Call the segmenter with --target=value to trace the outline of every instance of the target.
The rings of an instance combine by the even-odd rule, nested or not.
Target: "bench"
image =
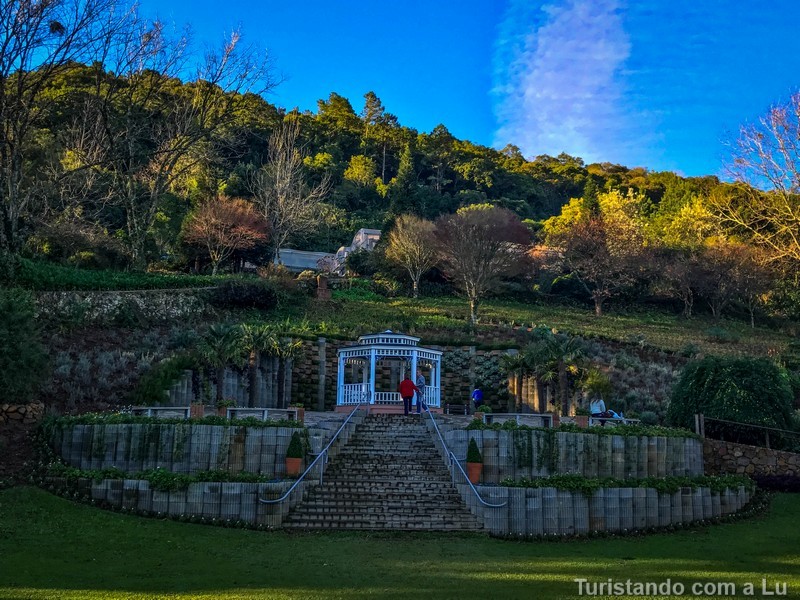
[[[467,405],[463,404],[445,404],[445,414],[450,415],[468,415]]]
[[[178,407],[131,407],[130,414],[137,416],[143,416],[161,418],[169,418],[190,419],[190,407],[186,406],[180,406]]]
[[[536,427],[553,428],[553,415],[548,413],[482,413],[482,419],[485,424],[498,423],[514,420],[517,425],[526,425]]]
[[[606,424],[610,424],[614,426],[619,425],[637,424],[640,423],[640,419],[618,418],[589,417],[589,426],[602,426]]]
[[[276,420],[298,420],[298,408],[292,408],[282,409],[272,408],[236,407],[227,408],[226,417],[231,420],[239,418],[254,418],[261,421]]]

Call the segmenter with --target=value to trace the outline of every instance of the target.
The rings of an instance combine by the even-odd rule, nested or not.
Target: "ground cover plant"
[[[234,600],[254,598],[313,599],[356,598],[579,598],[576,579],[626,581],[734,582],[740,592],[744,583],[786,582],[790,598],[800,590],[800,549],[796,542],[795,516],[800,508],[800,496],[777,495],[766,515],[751,520],[652,536],[565,542],[515,542],[468,534],[295,534],[228,529],[141,518],[102,511],[76,504],[32,488],[15,487],[0,492],[0,597],[10,599],[92,600],[169,598],[173,599],[216,598]]]

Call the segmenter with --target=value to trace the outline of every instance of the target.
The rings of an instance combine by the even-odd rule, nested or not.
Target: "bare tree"
[[[435,227],[432,222],[410,215],[402,215],[397,219],[394,228],[388,233],[388,246],[386,250],[386,257],[404,267],[412,280],[413,286],[413,298],[419,298],[419,282],[422,276],[437,264],[439,260],[435,240]]]
[[[188,243],[203,246],[207,252],[212,266],[212,275],[216,275],[220,264],[232,256],[236,251],[250,249],[267,240],[267,230],[266,223],[250,202],[240,199],[219,198],[204,202],[187,220],[184,232],[184,238]]]
[[[298,146],[299,124],[298,120],[287,120],[273,132],[269,139],[268,161],[250,177],[249,187],[255,198],[256,206],[269,224],[274,247],[274,259],[279,260],[279,251],[293,236],[313,232],[317,226],[320,201],[325,197],[329,189],[329,180],[327,176],[318,184],[312,187],[306,181],[303,162],[303,153]]]
[[[161,22],[147,23],[134,12],[129,16],[126,26],[104,50],[102,59],[95,62],[95,82],[93,95],[86,103],[84,114],[73,127],[69,151],[77,156],[82,168],[101,168],[107,175],[108,201],[124,211],[128,244],[134,266],[144,266],[146,243],[164,195],[183,177],[200,164],[209,160],[214,136],[235,119],[244,107],[243,93],[261,93],[276,85],[266,56],[242,45],[239,33],[233,33],[219,48],[207,50],[195,68],[192,78],[182,86],[175,83],[191,69],[188,65],[190,40],[187,33],[172,34]]]
[[[435,222],[439,254],[447,275],[469,300],[470,322],[473,326],[477,323],[479,303],[489,290],[496,286],[502,277],[514,274],[522,267],[530,242],[530,234],[515,214],[508,210],[488,205],[473,205],[459,210],[456,214],[442,216]]]
[[[597,316],[602,315],[604,303],[635,282],[646,261],[642,260],[643,256],[640,241],[629,239],[615,228],[615,222],[598,217],[594,217],[588,220],[576,223],[561,233],[552,236],[551,242],[560,248],[564,262],[569,270],[592,298]]]
[[[114,18],[115,0],[51,0],[47,1],[3,0],[0,7],[0,252],[16,252],[21,244],[20,225],[27,215],[33,198],[37,174],[32,173],[26,154],[32,134],[40,125],[47,108],[41,92],[74,63],[92,57],[97,43],[115,33],[118,21]]]
[[[749,234],[753,240],[767,251],[766,258],[772,262],[790,262],[796,264],[800,262],[800,93],[794,93],[786,103],[775,105],[755,123],[743,125],[740,129],[738,140],[733,144],[732,159],[728,169],[732,177],[740,182],[749,184],[738,189],[737,193],[712,195],[711,208],[724,225]]]

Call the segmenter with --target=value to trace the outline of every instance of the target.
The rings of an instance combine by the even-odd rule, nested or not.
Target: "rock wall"
[[[703,439],[703,455],[706,472],[710,474],[725,474],[723,473],[754,475],[781,475],[800,476],[800,454],[729,442],[710,439]]]
[[[32,424],[41,420],[44,415],[45,407],[43,403],[38,402],[27,404],[0,404],[0,425],[7,423],[15,422],[25,424]]]
[[[191,424],[81,424],[55,429],[52,441],[53,450],[70,466],[84,470],[93,470],[115,467],[129,474],[159,468],[178,473],[193,473],[210,470],[257,473],[277,477],[285,476],[285,455],[293,432],[307,430],[279,427],[218,426]],[[341,423],[341,418],[319,423],[315,427],[307,429],[311,454],[322,450]],[[359,420],[355,418],[340,435],[336,447],[346,443]],[[332,448],[329,456],[335,456],[336,450]]]
[[[165,321],[205,314],[209,305],[202,299],[203,289],[178,289],[173,290],[99,291],[63,291],[39,292],[36,297],[37,315],[73,320],[78,319],[83,323],[103,323],[111,321],[120,321],[124,324],[142,322]]]
[[[496,484],[507,478],[515,479],[541,477],[562,473],[577,473],[589,478],[641,479],[648,477],[703,475],[703,454],[701,441],[693,438],[602,435],[589,433],[573,433],[535,430],[509,431],[448,429],[448,425],[442,425],[444,439],[453,453],[460,459],[465,459],[470,438],[475,439],[483,457],[482,483]]]
[[[493,486],[477,486],[477,490],[486,502],[492,504],[508,503],[499,509],[481,505],[467,484],[459,484],[459,490],[470,508],[491,534],[498,535],[533,536],[542,535],[576,535],[599,531],[628,531],[646,529],[721,517],[738,511],[749,501],[750,495],[744,487],[725,490],[722,494],[713,492],[708,488],[683,488],[674,494],[660,493],[654,488],[601,488],[588,497],[581,493],[548,488],[512,488]]]
[[[82,478],[71,484],[62,478],[49,478],[47,482],[55,488],[72,492],[84,497],[124,510],[157,516],[190,517],[201,518],[209,522],[242,522],[271,529],[280,527],[288,512],[301,501],[306,485],[305,481],[301,482],[284,502],[277,504],[266,504],[259,502],[259,498],[276,499],[282,496],[295,481],[290,480],[271,483],[235,483],[209,482],[190,484],[187,489],[166,492],[152,489],[148,481],[131,479],[106,479],[99,481]]]

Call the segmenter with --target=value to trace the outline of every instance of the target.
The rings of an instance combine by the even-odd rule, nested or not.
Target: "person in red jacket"
[[[415,392],[421,393],[420,389],[417,386],[407,375],[398,387],[399,391],[403,400],[404,408],[404,413],[406,416],[409,414]]]

